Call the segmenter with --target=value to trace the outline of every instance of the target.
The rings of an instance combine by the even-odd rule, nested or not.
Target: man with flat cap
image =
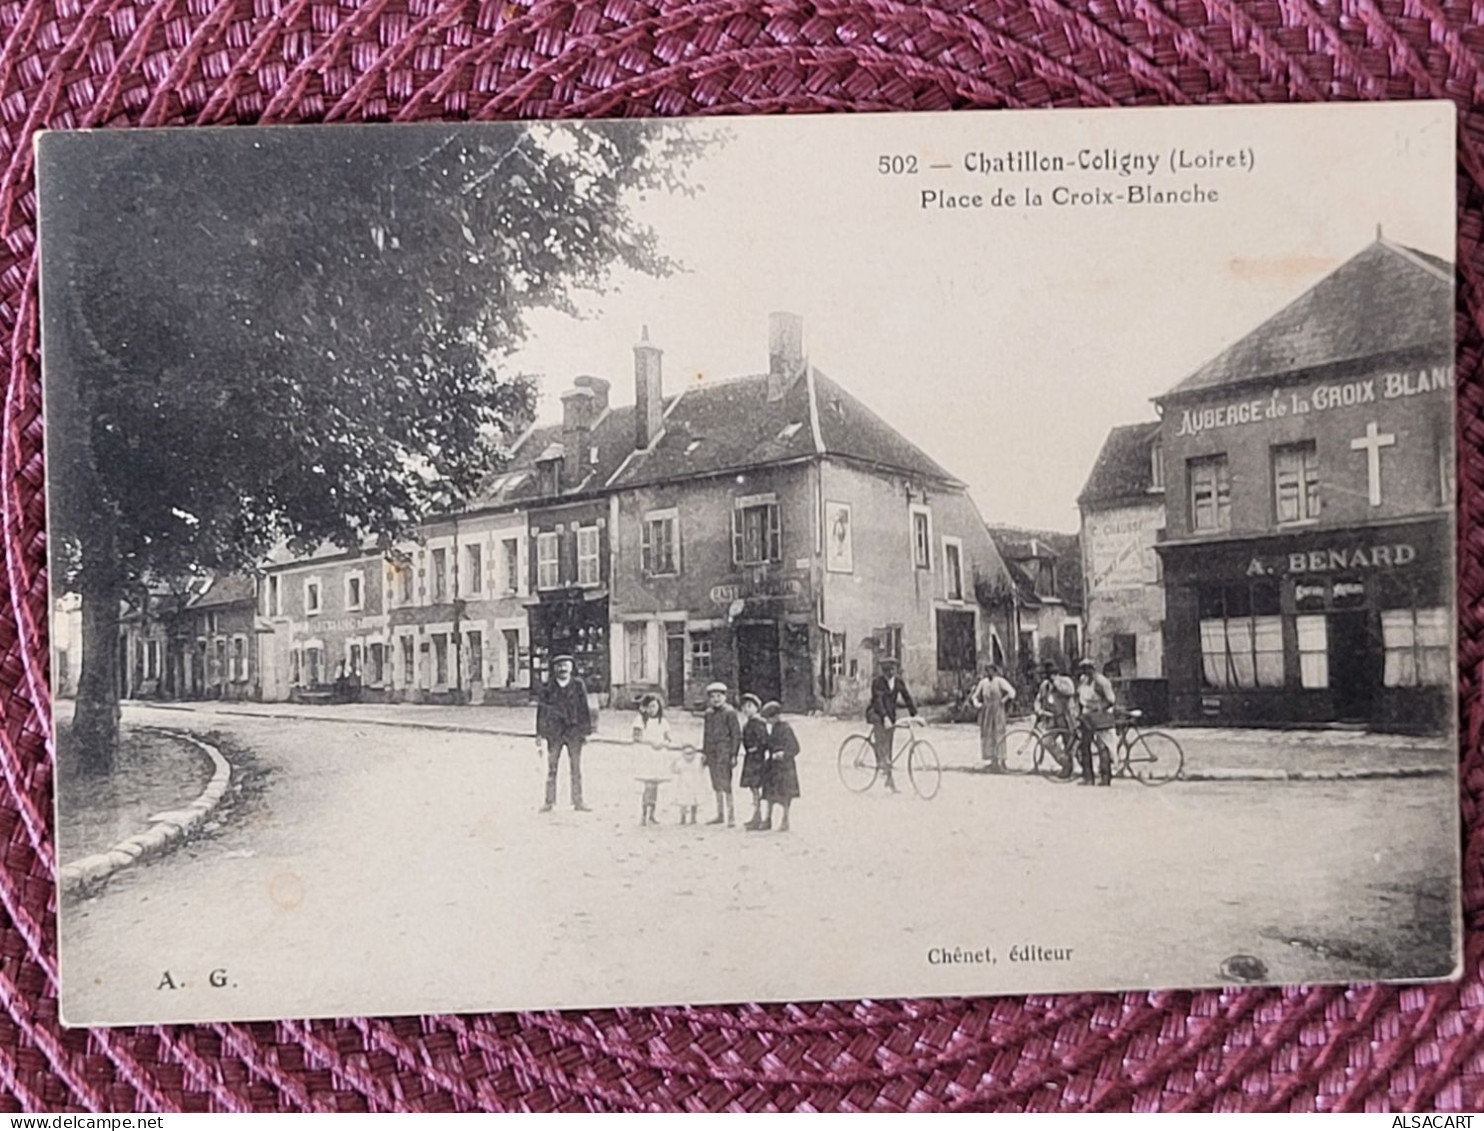
[[[872,743],[875,749],[879,772],[884,776],[885,786],[891,792],[897,791],[893,776],[892,763],[893,738],[898,706],[905,706],[912,717],[916,717],[917,709],[911,693],[898,675],[898,662],[894,657],[886,656],[880,660],[880,673],[872,680],[870,701],[865,717],[872,727]]]
[[[736,713],[727,702],[728,685],[721,682],[713,682],[706,688],[707,708],[704,718],[703,747],[703,762],[709,771],[712,788],[716,796],[717,816],[707,824],[718,825],[724,821],[729,827],[735,825],[732,779],[742,741],[742,727]]]
[[[557,795],[557,780],[561,751],[566,748],[570,765],[571,799],[574,810],[589,811],[582,799],[581,756],[583,744],[594,728],[585,685],[574,673],[574,661],[570,655],[557,655],[551,662],[551,675],[543,685],[538,698],[536,727],[538,751],[545,756],[547,763],[545,799],[540,811],[547,812],[554,807]]]

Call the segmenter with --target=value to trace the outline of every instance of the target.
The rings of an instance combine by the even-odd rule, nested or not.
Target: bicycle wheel
[[[1009,729],[1006,734],[1005,749],[1006,769],[1011,772],[1020,773],[1035,773],[1039,743],[1039,736],[1033,728],[1023,725]]]
[[[941,783],[942,773],[941,766],[936,751],[928,741],[919,739],[909,746],[907,754],[908,775],[918,796],[925,800],[931,800],[937,793]]]
[[[1183,751],[1175,739],[1163,732],[1151,731],[1141,733],[1128,744],[1125,763],[1135,778],[1144,785],[1157,786],[1183,777]]]
[[[844,740],[838,754],[837,767],[841,782],[852,792],[863,793],[875,783],[878,773],[878,768],[875,749],[868,737],[863,735],[852,735]]]
[[[1040,736],[1036,753],[1036,772],[1050,781],[1064,783],[1074,779],[1076,754],[1075,737],[1069,730],[1053,729]]]

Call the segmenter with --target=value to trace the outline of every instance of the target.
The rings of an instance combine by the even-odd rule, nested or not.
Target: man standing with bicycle
[[[1114,689],[1108,677],[1097,671],[1095,663],[1091,659],[1085,658],[1077,664],[1077,686],[1079,753],[1082,775],[1078,785],[1111,786],[1111,751],[1102,734],[1114,728],[1116,700]],[[1098,770],[1095,784],[1093,768],[1093,756],[1094,746],[1098,752]]]
[[[880,673],[872,681],[870,702],[865,717],[872,727],[871,739],[876,755],[879,772],[884,775],[886,788],[892,792],[897,792],[892,770],[892,746],[898,705],[905,706],[912,717],[917,715],[915,703],[905,684],[898,675],[898,661],[889,655],[880,661]]]

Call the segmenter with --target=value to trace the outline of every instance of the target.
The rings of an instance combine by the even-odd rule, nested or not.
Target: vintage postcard
[[[46,133],[38,145],[50,534],[62,1005],[69,1025],[1450,978],[1460,965],[1454,554],[1454,107],[1409,104]]]

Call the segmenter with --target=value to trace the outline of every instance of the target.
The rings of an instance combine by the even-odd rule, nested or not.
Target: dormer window
[[[561,479],[562,459],[544,461],[538,465],[538,473],[540,477],[540,490],[543,495],[555,495],[561,493]]]

